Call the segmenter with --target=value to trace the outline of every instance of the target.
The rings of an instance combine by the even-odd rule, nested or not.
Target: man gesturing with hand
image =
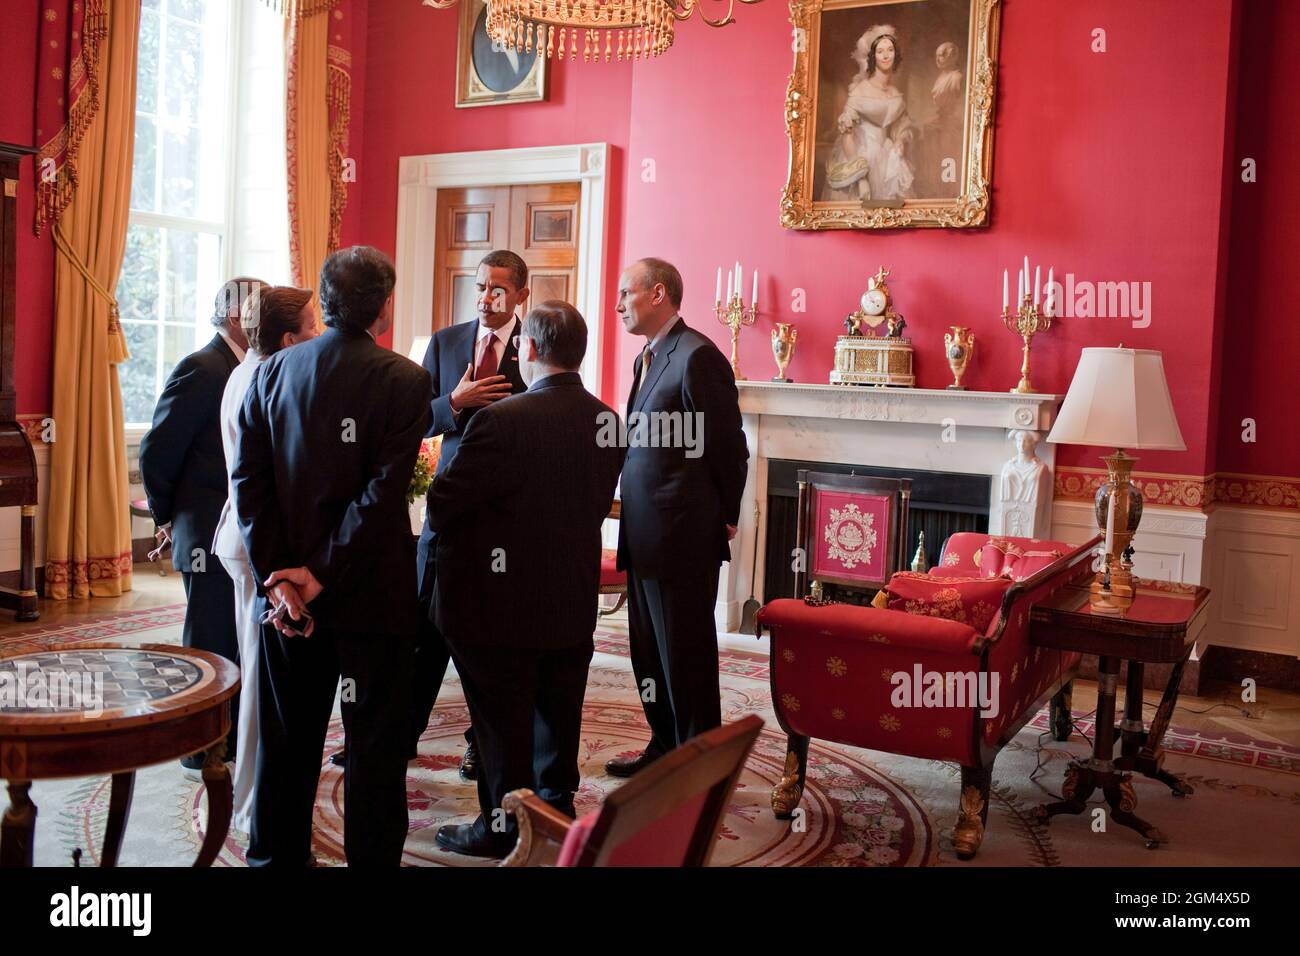
[[[426,437],[443,436],[436,474],[442,475],[455,459],[461,438],[478,410],[501,399],[527,390],[519,369],[517,336],[520,322],[518,315],[529,299],[528,270],[522,258],[508,250],[495,250],[483,258],[476,273],[476,321],[459,323],[435,332],[422,363],[432,380],[431,424]],[[427,517],[416,549],[421,628],[418,641],[409,736],[409,758],[413,758],[441,686],[449,660],[449,646],[430,618],[435,576],[436,536]],[[471,726],[465,735],[468,746],[459,771],[464,780],[477,777],[477,759]]]

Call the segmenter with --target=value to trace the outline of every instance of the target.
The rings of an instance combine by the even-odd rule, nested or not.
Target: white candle
[[[722,268],[718,266],[715,296],[715,301],[721,302],[722,290]]]
[[[737,261],[735,265],[735,293],[737,296],[741,296],[742,280],[742,271],[740,263]]]
[[[1004,312],[1008,311],[1009,299],[1009,275],[1008,270],[1004,269],[1004,277],[1002,295],[1002,307]]]
[[[1046,314],[1050,317],[1052,316],[1055,302],[1054,289],[1054,269],[1049,266],[1049,273],[1047,289]]]
[[[1036,306],[1040,304],[1040,274],[1041,266],[1035,266],[1034,273],[1034,290],[1033,301]]]
[[[757,269],[753,274],[751,301],[751,308],[757,309],[758,277]]]
[[[1020,309],[1024,295],[1024,274],[1022,270],[1018,275],[1017,298],[1016,297],[1017,307],[1017,313]]]
[[[1024,295],[1028,294],[1029,290],[1030,271],[1028,258],[1026,254],[1023,264],[1024,286],[1022,294],[1022,301]]]
[[[727,293],[725,302],[730,303],[733,295],[733,284],[735,276],[734,270],[728,270],[727,279]]]
[[[1117,489],[1113,485],[1109,497],[1108,512],[1105,541],[1104,547],[1106,555],[1110,555],[1112,551],[1114,531],[1115,514],[1116,494]]]

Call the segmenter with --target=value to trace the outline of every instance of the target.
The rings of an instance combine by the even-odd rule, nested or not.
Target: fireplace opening
[[[803,597],[794,593],[793,551],[796,546],[797,472],[802,469],[841,475],[870,475],[882,477],[911,479],[912,486],[907,533],[907,561],[910,566],[921,532],[925,534],[925,556],[927,568],[937,564],[941,547],[949,535],[962,531],[988,533],[989,503],[993,478],[989,476],[880,467],[869,465],[769,459],[766,495],[767,519],[766,545],[763,561],[765,572],[762,598],[766,601],[781,597]],[[826,597],[851,603],[867,604],[874,595],[849,592],[827,584]]]

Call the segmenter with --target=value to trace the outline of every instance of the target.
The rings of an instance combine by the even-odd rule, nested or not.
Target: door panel
[[[433,330],[476,318],[474,281],[479,261],[491,249],[506,248],[518,253],[529,267],[530,303],[556,299],[575,303],[578,288],[577,249],[581,188],[579,183],[546,184],[446,189],[438,190]]]

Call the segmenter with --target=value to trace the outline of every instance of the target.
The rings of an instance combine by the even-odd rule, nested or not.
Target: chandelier
[[[590,61],[628,60],[657,57],[673,44],[675,21],[690,19],[698,9],[700,18],[709,26],[721,28],[735,21],[732,14],[736,0],[726,0],[726,13],[718,19],[712,19],[700,9],[701,0],[487,0],[486,33],[500,48],[552,58]],[[423,0],[424,5],[439,8],[453,7],[459,0]],[[755,4],[762,0],[738,0],[743,4]]]

